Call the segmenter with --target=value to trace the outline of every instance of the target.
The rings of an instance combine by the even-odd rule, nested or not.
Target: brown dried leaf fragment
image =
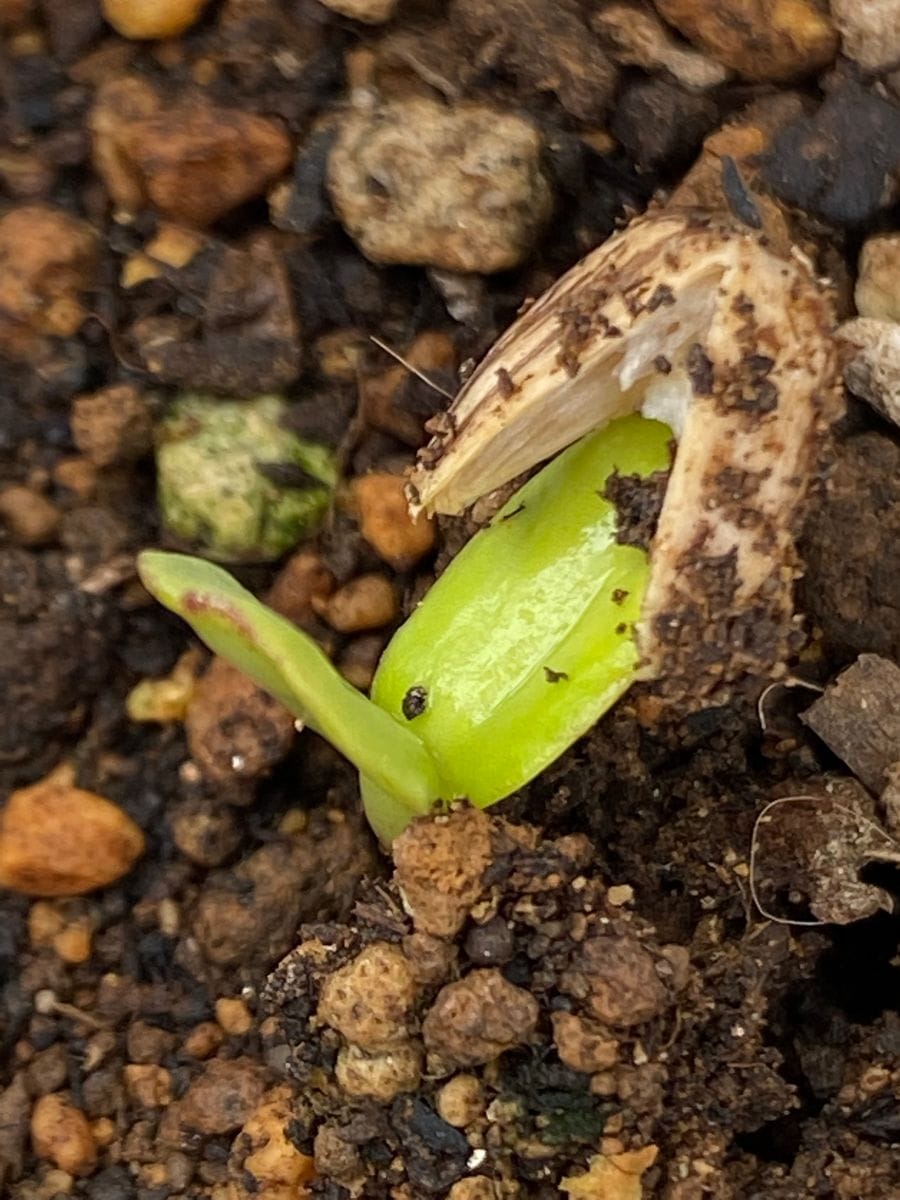
[[[795,905],[805,900],[816,922],[846,924],[872,916],[880,910],[892,911],[893,905],[889,892],[859,879],[861,868],[874,861],[900,863],[900,845],[875,822],[873,802],[855,781],[844,779],[804,787],[804,794],[775,799],[761,813],[755,829],[751,851],[751,885],[754,899],[763,916],[791,923],[783,897]],[[798,924],[809,924],[809,920],[797,920]]]

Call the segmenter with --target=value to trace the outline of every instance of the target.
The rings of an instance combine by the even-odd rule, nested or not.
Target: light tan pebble
[[[108,1117],[100,1117],[91,1123],[91,1131],[98,1150],[103,1150],[110,1146],[118,1137],[118,1132],[115,1121]]]
[[[858,312],[861,317],[900,322],[900,233],[873,235],[865,241],[859,259],[858,277],[855,290],[855,301]]]
[[[34,1105],[31,1116],[31,1139],[35,1155],[39,1158],[53,1162],[55,1166],[68,1173],[79,1177],[89,1175],[95,1169],[97,1158],[96,1146],[89,1122],[83,1112],[60,1094],[53,1093],[41,1097]]]
[[[150,1189],[162,1188],[167,1182],[167,1169],[165,1164],[160,1162],[153,1162],[140,1165],[137,1174],[137,1180],[144,1187]]]
[[[232,1147],[231,1162],[250,1176],[256,1186],[251,1194],[260,1196],[264,1200],[302,1200],[306,1195],[304,1185],[312,1180],[315,1174],[313,1158],[299,1151],[288,1135],[288,1129],[295,1116],[295,1098],[289,1085],[278,1085],[264,1096],[261,1102],[244,1124]]]
[[[22,546],[40,546],[53,542],[58,534],[61,518],[60,510],[46,497],[24,485],[12,484],[0,490],[0,519],[7,527],[14,540]]]
[[[177,902],[167,897],[160,901],[157,910],[157,921],[161,933],[168,937],[176,937],[181,930],[181,912]]]
[[[436,1095],[436,1105],[439,1115],[453,1127],[464,1128],[483,1115],[485,1110],[485,1098],[482,1083],[476,1076],[469,1074],[457,1074],[442,1086]]]
[[[595,1025],[574,1013],[560,1011],[552,1014],[554,1044],[561,1061],[567,1066],[576,1071],[592,1074],[611,1068],[618,1060],[619,1046],[617,1041]]]
[[[585,1173],[562,1179],[560,1189],[571,1200],[642,1200],[644,1193],[640,1177],[656,1162],[658,1151],[656,1145],[649,1145],[637,1150],[617,1153],[609,1157],[602,1154],[593,1156]]]
[[[141,831],[122,810],[103,797],[49,777],[35,785],[13,792],[0,815],[0,885],[34,896],[79,895],[112,883],[127,873],[144,850],[144,837]]]
[[[173,839],[180,852],[193,862],[205,867],[219,866],[234,853],[240,843],[241,831],[233,810],[220,804],[203,801],[196,803],[189,801],[174,807],[169,816]]]
[[[58,1169],[54,1169],[47,1172],[40,1181],[41,1193],[41,1200],[45,1197],[49,1200],[53,1200],[60,1195],[68,1195],[72,1193],[75,1181],[71,1173]]]
[[[223,997],[216,1000],[215,1007],[216,1020],[227,1035],[241,1037],[248,1033],[253,1027],[253,1017],[245,1001],[237,997]]]
[[[98,238],[87,222],[47,205],[35,204],[13,207],[0,218],[0,329],[8,322],[18,323],[37,333],[61,337],[73,336],[87,315],[81,296],[92,284],[98,249]]]
[[[900,0],[830,0],[832,17],[841,35],[843,54],[868,71],[877,72],[897,65],[900,60]]]
[[[435,539],[434,520],[421,514],[414,518],[410,515],[404,480],[401,476],[379,472],[355,478],[352,487],[353,498],[358,512],[362,535],[381,558],[397,570],[407,570],[416,564],[432,549]]]
[[[183,1045],[183,1051],[189,1057],[202,1060],[207,1059],[214,1055],[224,1041],[225,1035],[220,1026],[216,1022],[208,1021],[199,1024],[193,1028],[187,1036]]]
[[[606,899],[607,903],[614,907],[621,907],[631,903],[634,898],[634,893],[633,888],[629,885],[614,885],[609,888],[606,893]]]
[[[63,928],[65,924],[65,919],[57,904],[50,901],[38,900],[30,906],[28,917],[28,929],[30,945],[34,948],[40,948],[52,944],[54,938]]]
[[[172,1102],[172,1081],[170,1072],[165,1068],[151,1064],[127,1064],[123,1069],[123,1080],[127,1092],[133,1103],[143,1108],[155,1108],[166,1107]]]
[[[892,321],[883,321],[872,318],[858,318],[842,324],[837,331],[838,339],[850,345],[854,352],[844,369],[844,379],[850,391],[865,400],[887,419],[900,427],[900,324]]]
[[[379,1052],[368,1053],[355,1045],[344,1046],[339,1052],[335,1068],[335,1077],[346,1094],[358,1097],[372,1097],[385,1105],[403,1093],[415,1091],[420,1084],[423,1055],[419,1043],[405,1042]]]
[[[498,1184],[485,1176],[472,1176],[457,1181],[451,1188],[447,1196],[447,1200],[499,1200],[502,1194]]]
[[[352,111],[344,118],[328,162],[328,188],[339,219],[367,257],[376,262],[429,266],[465,273],[492,273],[516,266],[529,254],[551,214],[552,195],[541,168],[541,136],[536,126],[516,115],[479,104],[461,104],[453,107],[428,99],[416,98],[388,103],[373,111]]]
[[[125,707],[129,720],[140,723],[156,723],[165,724],[183,721],[195,690],[200,657],[196,650],[190,649],[180,657],[169,675],[162,678],[140,680],[126,696]]]
[[[598,34],[614,60],[624,65],[667,70],[686,88],[704,89],[717,86],[730,76],[728,69],[710,57],[680,43],[652,10],[626,0],[618,1],[600,8],[591,18],[591,26]]]
[[[79,451],[95,466],[101,468],[135,461],[151,450],[153,438],[153,422],[149,404],[138,388],[130,384],[115,384],[90,394],[80,395],[74,399],[70,420],[74,442]]]
[[[123,288],[130,288],[163,275],[166,266],[180,271],[191,262],[207,243],[205,236],[195,230],[167,222],[162,222],[155,236],[145,244],[143,250],[130,255],[123,267],[120,279]]]
[[[187,30],[199,19],[209,0],[102,0],[103,16],[115,30],[124,37],[133,40],[151,40],[176,37]]]
[[[365,574],[351,580],[336,591],[320,605],[320,614],[337,632],[352,633],[381,628],[392,623],[398,615],[399,605],[396,591],[390,580],[380,574]]]
[[[400,950],[388,942],[376,942],[367,946],[354,959],[327,978],[322,988],[317,1011],[318,1019],[339,1032],[349,1041],[366,1051],[375,1052],[390,1049],[404,1042],[408,1035],[405,1022],[417,996],[418,989],[409,964]]]
[[[833,60],[838,50],[838,35],[826,11],[813,0],[722,0],[712,5],[707,0],[655,0],[655,7],[664,18],[691,41],[700,45],[708,54],[746,79],[756,81],[787,81],[799,78],[825,66]]]
[[[63,962],[72,965],[76,965],[86,962],[90,958],[92,949],[92,934],[88,922],[76,922],[66,926],[53,939],[53,947],[56,953]]]
[[[375,25],[382,24],[390,20],[396,10],[399,0],[321,0],[322,4],[335,12],[365,24]]]
[[[85,501],[89,500],[94,496],[97,485],[97,469],[85,458],[80,456],[66,458],[59,460],[53,469],[53,480],[59,486],[67,489],[80,500]]]
[[[607,1070],[599,1072],[591,1077],[590,1090],[592,1094],[607,1097],[613,1096],[617,1093],[618,1083],[615,1072]]]

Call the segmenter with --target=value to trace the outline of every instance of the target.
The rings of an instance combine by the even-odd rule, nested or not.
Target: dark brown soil
[[[725,190],[748,181],[835,283],[846,316],[861,240],[896,227],[900,115],[894,91],[845,60],[781,86],[732,78],[698,93],[662,71],[614,62],[591,31],[586,4],[463,3],[410,2],[384,30],[347,20],[316,1],[227,0],[173,42],[143,43],[112,36],[94,0],[0,0],[0,210],[46,204],[89,222],[98,236],[97,258],[75,332],[37,328],[0,308],[0,485],[26,485],[56,508],[52,530],[33,540],[0,523],[0,799],[68,762],[79,785],[114,801],[147,835],[146,854],[121,882],[94,894],[49,902],[0,889],[0,1193],[12,1200],[250,1200],[554,1197],[593,1160],[656,1148],[636,1190],[572,1192],[604,1200],[887,1200],[900,1194],[900,926],[890,904],[900,893],[897,863],[867,846],[852,862],[876,901],[855,924],[813,924],[807,883],[820,883],[799,818],[787,824],[774,862],[756,825],[770,800],[827,793],[849,770],[798,718],[812,694],[798,687],[747,688],[753,699],[647,732],[648,690],[635,689],[551,769],[496,809],[472,889],[440,928],[426,928],[362,821],[354,772],[324,742],[303,732],[267,775],[222,780],[229,725],[209,728],[218,774],[189,752],[184,725],[131,722],[125,700],[138,681],[167,675],[192,643],[185,627],[151,603],[134,578],[134,553],[162,542],[151,456],[125,448],[98,466],[72,436],[72,399],[114,384],[134,384],[154,417],[177,390],[201,387],[240,397],[276,388],[289,398],[291,427],[334,446],[349,477],[408,466],[444,398],[401,371],[366,335],[405,350],[422,334],[436,335],[416,363],[452,392],[459,365],[480,355],[521,306],[623,221],[680,183],[710,131],[781,89],[785,118],[749,167],[726,156]],[[556,215],[521,266],[492,276],[370,263],[339,224],[325,190],[326,161],[351,85],[401,99],[425,91],[526,113],[539,129]],[[99,85],[123,71],[153,85],[165,104],[204,100],[282,123],[296,153],[281,194],[269,207],[262,187],[203,231],[202,250],[128,288],[121,272],[163,223],[149,203],[126,221],[91,161],[89,119]],[[795,677],[822,687],[860,654],[900,657],[900,446],[897,430],[854,401],[830,451],[804,533]],[[358,1043],[320,1001],[326,979],[374,944],[398,948],[416,976],[415,997],[390,1024],[434,1057],[414,1087],[384,1101],[349,1096],[333,1076],[340,1051]],[[444,522],[433,554],[398,573],[363,540],[351,505],[338,507],[314,546],[332,586],[374,571],[392,577],[407,612],[472,527]],[[91,1153],[57,1166],[31,1137],[39,1099],[59,1094],[90,1122]],[[309,610],[294,618],[315,631],[354,681],[367,681],[389,631],[340,634]],[[285,1161],[316,1155],[282,1187],[251,1162],[255,1114],[268,1102]],[[449,1123],[438,1093],[461,1074],[476,1076],[480,1100],[472,1120]],[[876,827],[886,814],[865,794],[839,831]],[[279,566],[238,568],[246,585],[264,594]],[[651,497],[631,497],[639,541],[657,514]],[[417,846],[400,869],[412,877],[434,848]],[[495,1181],[498,1190],[462,1190],[471,1175]],[[282,957],[317,941],[321,958]],[[90,934],[84,956],[62,934]]]

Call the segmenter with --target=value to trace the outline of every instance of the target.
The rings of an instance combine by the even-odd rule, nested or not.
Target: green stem
[[[409,810],[401,819],[404,825],[411,815],[426,812],[442,793],[435,764],[419,737],[345,681],[316,643],[290,622],[266,607],[219,566],[189,556],[148,550],[139,556],[138,569],[145,586],[160,602],[187,621],[212,651],[225,657],[344,754],[375,787]]]

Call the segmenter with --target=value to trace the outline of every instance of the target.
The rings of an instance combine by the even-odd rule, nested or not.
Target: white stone
[[[386,104],[373,111],[352,111],[344,120],[328,163],[328,187],[337,215],[366,256],[376,262],[418,265],[463,273],[487,274],[515,267],[528,255],[551,214],[551,190],[540,168],[541,138],[538,129],[524,118],[475,103],[450,107],[430,99],[416,98]]]
[[[864,243],[859,260],[858,278],[855,291],[855,300],[858,313],[863,317],[900,322],[900,232],[872,236]]]
[[[878,71],[900,64],[900,0],[831,0],[832,17],[841,34],[843,53],[868,71]]]
[[[844,377],[849,390],[869,403],[887,419],[900,427],[900,323],[863,317],[846,322],[838,329],[838,337],[854,348],[855,354],[845,368]]]

